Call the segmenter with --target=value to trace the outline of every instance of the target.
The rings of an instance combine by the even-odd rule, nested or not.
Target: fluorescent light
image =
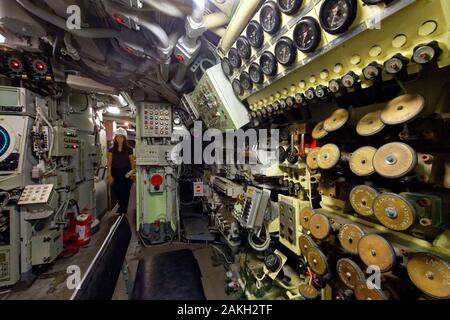
[[[121,112],[120,108],[116,106],[111,106],[106,109],[108,113],[115,114],[120,114]]]
[[[5,43],[6,39],[6,37],[1,34],[0,35],[0,43]]]
[[[122,93],[118,95],[119,102],[120,102],[123,107],[125,107],[129,105],[126,99],[125,98]]]
[[[127,128],[129,126],[129,122],[125,122],[124,124]]]

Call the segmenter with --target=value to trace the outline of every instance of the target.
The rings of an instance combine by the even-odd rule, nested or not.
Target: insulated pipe
[[[247,25],[255,13],[261,3],[261,0],[246,0],[240,2],[239,6],[231,20],[228,27],[226,32],[221,41],[218,48],[222,54],[226,54]]]
[[[142,0],[142,2],[169,16],[177,17],[181,18],[185,16],[181,10],[176,6],[168,1],[154,0]]]
[[[201,23],[203,21],[203,17],[205,12],[205,0],[193,0],[193,11],[191,16],[193,20],[197,23]]]
[[[70,29],[67,27],[66,20],[48,12],[45,10],[35,5],[28,0],[16,0],[24,9],[49,23],[54,25],[75,35],[80,37],[91,38],[109,38],[116,37],[119,33],[118,31],[111,29],[104,29],[100,28],[98,29]]]
[[[227,24],[230,20],[228,16],[224,13],[220,12],[216,12],[205,16],[204,18],[204,22],[208,30],[209,29],[215,29],[219,27],[221,27]]]

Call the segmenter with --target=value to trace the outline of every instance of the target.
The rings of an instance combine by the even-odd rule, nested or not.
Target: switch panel
[[[164,166],[168,165],[167,159],[171,150],[174,146],[156,145],[148,145],[142,144],[137,147],[137,151],[136,153],[137,157],[136,162],[138,166]]]
[[[141,137],[146,138],[170,138],[172,134],[172,107],[166,104],[146,103],[141,103],[140,107],[141,113]]]
[[[47,185],[30,185],[26,186],[19,200],[18,204],[21,205],[40,204],[44,204],[48,203],[53,190],[53,184],[49,184]]]

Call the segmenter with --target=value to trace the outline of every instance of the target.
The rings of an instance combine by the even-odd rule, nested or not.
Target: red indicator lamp
[[[157,174],[156,174],[151,177],[150,182],[154,187],[158,187],[162,185],[163,181],[163,177],[161,175]]]

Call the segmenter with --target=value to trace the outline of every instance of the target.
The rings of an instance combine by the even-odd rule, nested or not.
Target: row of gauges
[[[0,52],[0,73],[5,76],[13,79],[37,81],[53,81],[52,70],[51,66],[47,59],[47,58],[35,55],[27,56],[23,56],[19,54],[7,52]]]
[[[254,84],[261,84],[264,80],[264,75],[271,77],[277,75],[277,63],[289,68],[297,59],[297,50],[304,53],[310,53],[316,50],[321,41],[321,28],[331,34],[339,34],[347,31],[355,20],[358,5],[357,0],[325,0],[321,7],[318,21],[310,16],[303,17],[296,25],[293,32],[293,39],[286,37],[282,37],[276,42],[274,53],[266,50],[260,57],[259,63],[253,63],[249,68],[248,72],[243,72],[238,81],[234,81],[233,88],[236,94],[242,95],[245,90],[251,90]],[[302,5],[302,0],[278,0],[277,3],[270,1],[265,3],[260,10],[259,22],[252,20],[246,28],[246,36],[242,35],[238,38],[234,47],[230,49],[228,56],[222,60],[222,69],[227,76],[232,77],[234,70],[242,67],[243,61],[251,60],[252,48],[259,49],[264,45],[264,32],[273,35],[279,31],[281,24],[281,12],[290,15],[295,14]],[[387,1],[371,1],[365,0],[365,4],[375,4]]]
[[[358,88],[361,84],[361,77],[351,70],[341,78],[330,80],[328,86],[320,85],[315,88],[309,88],[303,94],[299,93],[295,96],[295,101],[300,104],[307,101],[311,101],[316,99],[323,100],[329,98],[330,94],[339,95],[345,93],[345,90]],[[252,63],[249,68],[248,72],[242,72],[239,79],[235,79],[232,84],[234,92],[238,95],[242,95],[245,90],[251,90],[254,84],[262,84],[264,74],[270,76],[276,74],[277,66],[277,59],[271,52],[264,52],[260,59],[260,64]],[[375,61],[371,63],[362,69],[362,74],[366,81],[378,81],[382,79],[383,69],[386,74],[401,77],[407,74],[407,67],[411,60],[401,54],[397,54],[386,60],[383,66]],[[413,62],[421,65],[427,65],[436,60],[443,52],[436,40],[426,44],[421,44],[414,48],[412,59]]]

